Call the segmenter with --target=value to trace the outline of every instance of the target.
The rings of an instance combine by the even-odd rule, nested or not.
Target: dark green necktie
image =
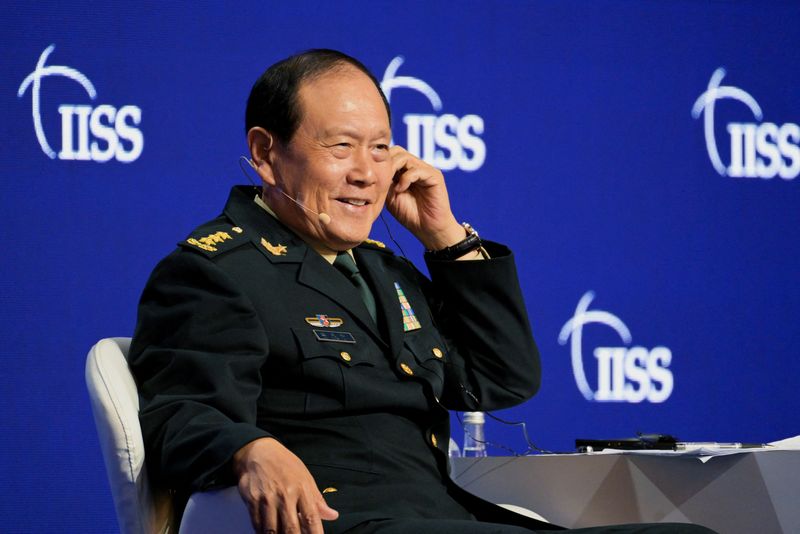
[[[360,273],[354,259],[346,252],[339,252],[333,264],[337,269],[345,275],[358,290],[365,305],[372,319],[377,322],[377,316],[375,299],[371,291],[366,282]]]

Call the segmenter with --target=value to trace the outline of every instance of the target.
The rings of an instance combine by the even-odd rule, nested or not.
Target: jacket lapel
[[[333,300],[346,309],[353,315],[363,328],[369,331],[377,339],[382,341],[377,325],[372,319],[357,289],[352,284],[321,256],[309,247],[301,264],[298,274],[298,281],[302,284],[315,290]]]

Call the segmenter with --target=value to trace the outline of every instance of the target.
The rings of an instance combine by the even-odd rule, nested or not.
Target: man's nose
[[[377,181],[377,163],[373,158],[368,147],[364,147],[356,150],[353,159],[353,165],[348,175],[348,180],[352,183],[356,183],[362,185],[371,185]]]

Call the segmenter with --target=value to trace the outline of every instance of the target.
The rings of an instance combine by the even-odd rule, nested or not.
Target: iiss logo
[[[44,78],[54,76],[65,77],[78,83],[92,100],[97,99],[97,92],[93,84],[84,74],[73,68],[61,65],[44,65],[56,46],[49,45],[41,54],[34,70],[23,80],[18,89],[17,96],[22,98],[30,86],[31,92],[33,125],[37,139],[43,152],[52,159],[106,162],[113,158],[124,163],[134,162],[141,154],[144,142],[142,131],[135,127],[141,123],[141,108],[131,105],[126,105],[119,108],[106,104],[102,104],[95,107],[84,104],[62,104],[57,108],[61,118],[61,148],[58,153],[52,148],[44,131],[41,106],[41,85]]]
[[[425,81],[409,76],[398,76],[397,71],[404,61],[403,56],[397,56],[389,64],[384,73],[381,85],[387,100],[391,101],[391,96],[394,89],[406,88],[419,92],[427,99],[435,113],[407,114],[403,115],[403,122],[406,126],[406,148],[412,153],[442,170],[451,170],[457,168],[463,171],[477,171],[483,164],[486,157],[486,146],[480,136],[484,130],[484,121],[479,115],[469,114],[459,117],[450,113],[438,114],[443,108],[442,99],[434,89]]]
[[[707,151],[712,164],[718,173],[723,176],[772,178],[778,176],[787,180],[795,179],[800,172],[800,125],[793,123],[778,124],[770,122],[762,122],[763,112],[757,101],[747,92],[737,87],[719,85],[726,74],[725,69],[720,67],[712,74],[706,91],[699,96],[690,112],[696,120],[702,113],[704,120],[704,132]],[[730,164],[726,167],[718,151],[715,133],[715,109],[717,101],[725,99],[737,101],[746,106],[758,122],[731,122],[727,124],[727,131],[730,137]]]
[[[611,401],[637,403],[647,400],[652,403],[660,403],[666,401],[672,393],[674,384],[672,372],[668,369],[672,359],[672,354],[669,348],[660,346],[650,349],[640,346],[629,346],[632,341],[631,333],[623,321],[611,313],[599,310],[588,310],[589,306],[594,297],[594,292],[588,291],[581,298],[576,308],[574,316],[565,323],[559,335],[558,342],[563,345],[570,339],[571,357],[574,377],[578,388],[586,399],[591,401],[606,402]],[[595,392],[590,385],[585,372],[582,348],[583,326],[596,323],[611,328],[620,338],[624,346],[604,346],[595,348],[593,354],[597,362],[597,387]]]

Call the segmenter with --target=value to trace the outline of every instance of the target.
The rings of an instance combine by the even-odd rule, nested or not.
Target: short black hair
[[[247,101],[245,120],[245,134],[253,127],[261,127],[273,134],[283,143],[289,142],[298,128],[302,118],[297,95],[302,82],[307,81],[340,67],[350,65],[367,75],[374,84],[384,103],[391,125],[391,114],[388,102],[378,81],[365,65],[356,59],[339,51],[328,49],[311,49],[289,57],[270,66],[258,79],[253,86]]]

